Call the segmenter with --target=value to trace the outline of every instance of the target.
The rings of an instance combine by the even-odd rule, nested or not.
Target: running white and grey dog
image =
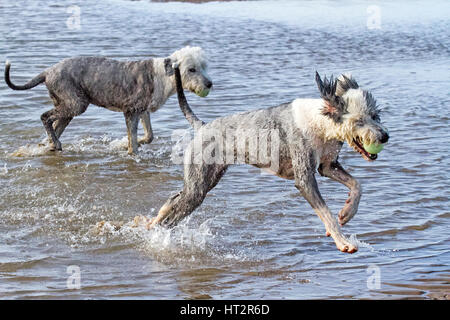
[[[60,136],[73,118],[85,112],[90,103],[114,111],[123,112],[126,121],[128,137],[128,154],[136,153],[139,144],[150,143],[153,139],[153,133],[150,120],[150,112],[154,112],[159,109],[176,90],[172,66],[175,62],[181,70],[184,88],[204,97],[208,94],[213,84],[206,72],[207,68],[207,61],[204,51],[199,47],[192,47],[188,46],[172,53],[169,57],[148,59],[137,61],[119,61],[102,57],[78,57],[66,59],[48,68],[24,85],[14,85],[10,79],[10,63],[6,61],[5,74],[5,81],[12,90],[27,90],[45,82],[54,104],[54,108],[42,114],[41,118],[49,138],[50,150],[61,150]],[[144,137],[138,141],[137,132],[139,118],[141,119],[145,133]]]
[[[344,142],[348,143],[368,161],[377,159],[377,151],[371,154],[369,146],[385,144],[389,138],[387,130],[380,122],[379,110],[371,93],[362,89],[350,75],[341,75],[338,79],[322,80],[317,72],[315,78],[322,99],[298,99],[280,106],[237,114],[216,119],[206,124],[199,120],[191,110],[184,96],[179,70],[175,67],[175,75],[177,79],[177,90],[180,107],[197,133],[185,152],[184,169],[184,188],[177,194],[169,198],[154,219],[141,216],[135,218],[135,225],[144,225],[150,228],[158,224],[171,227],[195,210],[202,202],[210,190],[214,188],[226,171],[230,163],[225,160],[229,154],[237,155],[236,144],[223,144],[224,139],[202,139],[208,131],[218,132],[227,137],[231,135],[240,140],[240,132],[252,131],[256,134],[262,128],[278,131],[278,165],[274,166],[269,163],[248,162],[251,157],[248,152],[244,158],[248,163],[260,168],[277,168],[273,173],[283,178],[294,180],[296,188],[310,204],[324,224],[327,236],[332,236],[339,251],[352,253],[357,251],[358,247],[343,235],[340,228],[352,218],[357,211],[361,195],[361,184],[343,169],[337,158]],[[315,177],[316,172],[343,184],[350,189],[349,197],[338,215],[338,219],[334,218],[321,195]],[[216,160],[218,150],[224,158],[213,163],[204,160],[210,158],[213,151]],[[192,159],[203,159],[200,163]]]

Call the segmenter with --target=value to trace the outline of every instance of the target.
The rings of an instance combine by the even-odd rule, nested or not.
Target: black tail
[[[45,76],[44,72],[35,77],[27,83],[25,85],[19,86],[13,84],[10,79],[10,68],[11,64],[7,61],[5,67],[5,81],[10,88],[14,90],[25,90],[30,89],[44,82],[45,82]]]
[[[197,117],[193,112],[188,103],[184,94],[181,79],[180,71],[178,67],[174,67],[174,69],[176,84],[177,93],[179,105],[184,115],[193,128],[196,130],[206,123],[204,122]]]

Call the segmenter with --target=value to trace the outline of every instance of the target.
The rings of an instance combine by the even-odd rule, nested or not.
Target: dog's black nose
[[[208,80],[205,84],[208,89],[210,89],[212,87],[213,83],[212,82]]]
[[[387,132],[383,132],[380,140],[381,143],[387,143],[389,139],[389,134]]]

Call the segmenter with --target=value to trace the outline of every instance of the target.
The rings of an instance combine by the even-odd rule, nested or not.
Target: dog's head
[[[335,125],[335,138],[346,142],[362,155],[365,160],[372,161],[377,158],[377,154],[368,152],[373,152],[370,146],[379,146],[387,142],[389,138],[388,130],[381,124],[380,117],[380,112],[374,98],[370,92],[366,90],[362,90],[354,79],[349,75],[343,74],[335,80],[332,76],[329,80],[326,77],[322,80],[316,71],[316,81],[322,98],[324,102],[322,114],[330,118]]]
[[[176,65],[180,70],[183,86],[184,89],[189,90],[202,97],[206,97],[208,94],[213,84],[207,73],[207,67],[208,63],[204,51],[199,47],[193,47],[188,46],[176,51],[169,57],[164,60],[166,75],[171,76],[173,75],[173,66]]]

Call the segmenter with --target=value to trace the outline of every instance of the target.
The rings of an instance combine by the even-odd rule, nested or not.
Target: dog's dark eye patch
[[[190,67],[189,72],[194,73],[196,72],[196,69],[195,68],[191,68]]]

